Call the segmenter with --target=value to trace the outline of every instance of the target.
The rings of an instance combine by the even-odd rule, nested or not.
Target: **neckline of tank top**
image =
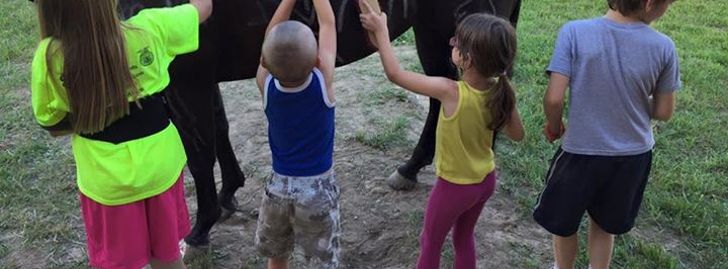
[[[277,90],[284,93],[297,93],[302,91],[308,87],[311,84],[313,76],[313,73],[311,73],[306,81],[302,84],[298,86],[294,87],[288,87],[282,86],[278,80],[274,78],[274,82]]]

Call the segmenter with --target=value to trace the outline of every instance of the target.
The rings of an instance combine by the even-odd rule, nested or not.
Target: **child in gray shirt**
[[[577,231],[585,210],[589,214],[590,268],[605,269],[609,267],[613,243],[613,235],[627,233],[634,225],[651,166],[654,141],[650,119],[668,121],[674,109],[674,92],[681,87],[678,59],[673,40],[651,28],[649,24],[663,15],[674,0],[608,0],[610,9],[604,17],[569,22],[560,30],[551,62],[547,69],[550,79],[544,99],[544,110],[546,114],[545,134],[550,143],[564,135],[562,146],[557,151],[547,174],[545,188],[541,194],[533,214],[536,221],[554,235],[555,269],[572,269],[578,248]],[[568,130],[562,122],[564,100],[567,87],[569,91]]]

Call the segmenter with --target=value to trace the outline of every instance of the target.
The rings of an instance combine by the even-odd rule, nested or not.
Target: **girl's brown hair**
[[[498,79],[492,90],[489,99],[485,105],[490,110],[491,120],[488,127],[492,130],[500,130],[510,119],[511,114],[515,106],[515,94],[507,75],[513,64],[516,53],[517,42],[514,28],[505,20],[489,14],[478,13],[467,16],[458,26],[455,33],[456,45],[464,62],[469,62],[469,68],[474,68],[482,77]]]
[[[99,132],[111,123],[127,114],[129,110],[128,96],[132,96],[135,100],[139,93],[129,68],[123,31],[116,7],[117,0],[36,0],[42,38],[52,38],[46,57],[50,76],[57,77],[53,72],[53,56],[60,51],[63,59],[62,83],[67,92],[70,108],[69,119],[74,133],[92,133]]]

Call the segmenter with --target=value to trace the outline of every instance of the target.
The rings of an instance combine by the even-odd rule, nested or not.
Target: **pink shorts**
[[[117,206],[107,206],[98,203],[80,193],[80,202],[87,235],[87,245],[90,266],[97,268],[112,269],[138,269],[144,267],[152,258],[165,262],[173,262],[180,258],[179,242],[190,232],[190,224],[184,194],[184,182],[182,174],[176,183],[166,191],[156,196],[128,204]]]

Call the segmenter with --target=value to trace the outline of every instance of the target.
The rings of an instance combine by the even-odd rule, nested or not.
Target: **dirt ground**
[[[335,169],[341,192],[340,204],[342,229],[341,268],[412,268],[416,262],[419,246],[418,241],[426,200],[436,178],[431,167],[426,168],[419,176],[420,182],[414,190],[407,192],[392,191],[385,183],[385,178],[408,157],[417,140],[427,109],[427,99],[410,94],[389,84],[383,76],[378,58],[370,57],[353,64],[336,70],[337,125],[335,153]],[[212,246],[207,252],[205,262],[194,261],[191,267],[208,268],[263,268],[266,260],[259,256],[254,247],[257,208],[261,199],[262,188],[270,172],[270,153],[267,142],[267,127],[259,95],[252,79],[221,84],[230,126],[230,138],[240,164],[247,176],[246,186],[237,192],[236,196],[242,210],[213,228],[211,236]],[[550,254],[548,235],[529,218],[517,213],[511,197],[497,191],[486,205],[477,226],[476,237],[478,256],[478,268],[548,268]],[[391,123],[398,120],[405,126],[404,130],[393,130],[394,134],[405,135],[380,141],[385,147],[370,146],[365,140],[369,137],[396,129]],[[397,49],[404,66],[411,68],[417,65],[416,55],[412,47],[401,47]],[[188,202],[192,216],[196,211],[194,192],[191,176],[187,174]],[[450,268],[453,254],[448,244],[444,250],[442,268]],[[308,268],[300,252],[293,256],[292,268]]]

